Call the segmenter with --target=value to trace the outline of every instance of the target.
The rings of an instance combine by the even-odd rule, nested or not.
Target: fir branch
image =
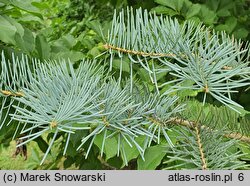
[[[206,28],[202,25],[195,26],[193,22],[187,21],[180,25],[177,20],[162,16],[158,16],[152,13],[148,13],[147,10],[137,9],[134,13],[133,9],[128,8],[125,15],[125,11],[121,11],[117,17],[115,13],[109,34],[104,46],[110,53],[110,63],[112,67],[113,57],[115,55],[122,59],[124,55],[128,56],[132,63],[138,63],[147,71],[152,81],[158,90],[158,85],[156,77],[157,71],[165,71],[157,68],[151,63],[151,59],[158,59],[166,71],[176,80],[164,82],[160,87],[171,85],[171,88],[166,90],[164,94],[167,95],[177,90],[189,89],[196,90],[203,90],[204,93],[203,106],[207,100],[207,94],[209,94],[221,103],[238,112],[238,108],[242,108],[242,106],[231,99],[231,93],[237,92],[236,88],[245,87],[250,85],[249,78],[250,73],[249,60],[249,44],[244,48],[241,47],[240,41],[235,41],[227,35],[223,33],[218,33],[213,30]],[[191,81],[194,83],[186,88],[181,85],[186,81]],[[175,61],[169,60],[169,58],[174,58]],[[132,80],[132,70],[131,68],[131,82]]]
[[[169,127],[173,124],[183,126],[192,129],[196,131],[197,129],[196,125],[197,125],[195,121],[186,120],[179,117],[171,117],[167,120],[166,121],[162,121],[155,117],[151,116],[146,116],[146,118],[147,120],[155,125],[160,126],[169,126]],[[248,136],[246,136],[238,132],[226,131],[225,130],[223,134],[222,134],[224,137],[233,139],[242,141],[250,144],[250,137]],[[204,128],[205,128],[211,131],[216,131],[216,130],[209,127],[200,123],[197,124],[203,129]],[[199,130],[197,135],[198,137],[199,132]]]
[[[202,168],[203,170],[207,170],[207,165],[205,156],[204,151],[202,145],[200,134],[200,132],[198,126],[199,128],[198,123],[196,120],[195,125],[195,127],[194,127],[196,135],[197,141],[197,142],[199,149],[200,154],[202,163]]]
[[[123,48],[117,47],[113,45],[106,43],[107,44],[103,45],[104,48],[108,50],[110,49],[115,50],[119,52],[135,55],[138,55],[146,57],[146,56],[159,57],[176,57],[176,55],[174,54],[168,53],[170,54],[159,53],[155,53],[151,52],[151,53],[141,51],[131,50]]]
[[[240,133],[227,133],[229,134],[224,134],[224,136],[232,139],[239,140],[243,142],[249,143],[250,145],[250,137],[243,135]]]
[[[222,131],[212,131],[205,128],[200,128],[199,135],[202,141],[202,149],[197,145],[197,136],[196,132],[188,128],[182,127],[178,128],[174,130],[179,134],[177,137],[178,142],[178,146],[173,149],[167,149],[168,156],[168,160],[164,162],[166,165],[166,169],[181,169],[185,168],[192,169],[204,169],[205,165],[211,170],[224,169],[228,170],[237,169],[243,169],[249,166],[239,159],[244,155],[241,151],[233,152],[229,150],[236,145],[237,141],[235,140],[225,140],[221,135]],[[206,153],[206,164],[201,161],[200,150],[201,149],[205,155]]]
[[[179,125],[192,129],[196,130],[196,123],[194,121],[190,121],[175,117],[173,118],[169,118],[171,119],[167,122],[170,123],[171,123]],[[250,143],[250,137],[244,135],[240,133],[232,132],[225,131],[223,135],[225,137],[233,139],[242,141],[243,142]],[[199,124],[199,123],[197,124],[201,126],[201,128],[205,128],[209,130],[214,131],[214,130],[205,125]]]
[[[22,55],[22,57],[21,58],[17,58],[14,54],[12,54],[11,59],[6,59],[5,56],[4,51],[1,52],[0,61],[0,97],[1,101],[0,110],[0,130],[5,124],[6,126],[12,123],[13,118],[9,116],[12,111],[13,113],[12,105],[15,103],[19,105],[20,105],[18,101],[14,98],[19,98],[24,96],[24,92],[19,90],[23,90],[23,88],[28,86],[35,78],[35,76],[32,72],[35,65],[35,63],[39,63],[39,62],[35,60],[29,61],[27,56]],[[20,124],[18,121],[16,131],[20,130],[19,129]]]
[[[54,135],[42,160],[43,162],[60,133],[67,137],[64,151],[64,155],[73,134],[79,131],[84,131],[78,150],[84,147],[86,159],[98,135],[103,135],[98,159],[107,166],[102,158],[108,140],[112,137],[116,142],[117,156],[121,155],[125,163],[128,164],[125,146],[135,147],[143,159],[146,146],[150,146],[152,141],[161,144],[163,136],[170,147],[178,149],[172,152],[173,160],[180,160],[191,164],[198,169],[223,168],[239,168],[243,167],[244,162],[237,160],[242,155],[238,153],[232,153],[228,150],[237,140],[228,139],[225,143],[224,137],[250,142],[249,137],[233,132],[224,131],[225,123],[219,127],[224,130],[209,126],[208,122],[217,124],[217,113],[208,120],[198,117],[184,117],[182,113],[186,110],[194,111],[193,108],[186,108],[183,104],[177,105],[177,96],[170,97],[170,93],[176,90],[191,89],[204,92],[203,107],[206,101],[206,94],[210,94],[219,101],[235,110],[235,106],[242,107],[231,99],[230,93],[235,92],[235,88],[249,86],[249,45],[242,50],[239,42],[234,43],[228,36],[210,31],[201,25],[196,26],[191,22],[185,22],[180,25],[176,19],[150,14],[146,11],[136,10],[135,14],[128,8],[126,17],[123,11],[119,14],[118,18],[114,17],[110,32],[104,48],[109,51],[111,66],[113,62],[113,54],[118,56],[122,59],[126,54],[131,61],[131,82],[123,84],[121,74],[118,82],[108,75],[103,73],[104,69],[94,65],[93,61],[83,61],[76,70],[70,62],[50,63],[30,62],[23,56],[20,60],[13,55],[12,62],[6,61],[2,52],[0,79],[0,97],[2,101],[0,113],[0,129],[6,122],[6,118],[10,116],[23,127],[20,131],[17,126],[17,132],[25,135],[20,139],[25,139],[19,146],[39,137],[46,132]],[[164,82],[162,86],[172,85],[162,96],[159,92],[153,94],[134,86],[132,74],[133,70],[132,63],[140,63],[147,71],[158,89],[156,73],[167,69],[167,73],[173,77],[174,81]],[[173,124],[185,126],[180,128],[179,133],[176,137],[178,142],[174,145],[168,133]],[[185,80],[194,83],[189,87],[182,87]],[[143,145],[137,141],[140,136],[145,140]],[[10,114],[11,107],[14,112]]]
[[[121,48],[107,43],[102,46],[107,50],[111,50],[110,49],[115,51],[124,53],[129,54],[141,56],[145,57],[149,56],[150,57],[165,57],[174,58],[179,57],[186,58],[187,56],[183,54],[179,54],[178,57],[176,54],[172,53],[158,53],[150,52],[150,53],[148,52],[132,50],[124,48]],[[221,68],[224,70],[231,70],[234,68],[231,66],[226,65]]]

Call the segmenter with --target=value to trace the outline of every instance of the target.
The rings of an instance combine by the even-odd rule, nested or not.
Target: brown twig
[[[13,92],[6,90],[0,90],[1,93],[6,96],[22,97],[24,96],[24,93],[19,91],[17,92]]]
[[[201,158],[202,166],[202,170],[207,170],[207,165],[205,156],[202,143],[200,135],[199,125],[198,122],[198,118],[196,122],[195,121],[195,125],[194,127],[197,140],[197,143],[198,145]]]
[[[103,46],[106,50],[110,49],[115,50],[119,52],[131,54],[135,55],[146,56],[163,57],[175,57],[178,55],[171,53],[159,53],[149,52],[151,53],[146,52],[133,50],[122,48],[106,43],[106,44],[103,45]],[[227,70],[231,70],[234,69],[230,66],[223,66],[222,69]],[[183,57],[186,58],[187,56],[183,54],[179,54]]]
[[[196,134],[198,147],[199,147],[199,151],[201,156],[202,166],[202,170],[207,170],[207,165],[204,152],[203,149],[201,140],[200,136],[200,132],[197,125],[196,127],[195,125],[195,130]]]
[[[244,134],[233,132],[229,133],[226,133],[222,135],[228,138],[239,140],[247,143],[250,143],[250,137],[246,136],[242,135]],[[195,122],[181,119],[179,118],[172,118],[171,117],[170,122],[180,125],[193,129],[194,129],[195,125]],[[208,127],[204,125],[201,125],[201,128],[206,128],[211,130],[213,130]]]
[[[147,117],[148,120],[157,125],[161,124],[163,125],[167,125],[169,123],[178,125],[190,128],[191,129],[195,129],[196,124],[195,123],[194,121],[190,121],[175,117],[176,118],[171,118],[165,123],[162,122],[153,118],[154,117]],[[243,142],[250,143],[250,137],[246,136],[242,135],[244,134],[233,132],[227,132],[229,133],[224,133],[223,136],[229,138],[239,140]],[[207,128],[205,129],[214,130],[204,125],[200,125],[202,129],[203,128]]]
[[[148,56],[152,56],[167,57],[176,57],[176,55],[174,54],[168,53],[170,54],[158,53],[152,53],[151,51],[151,53],[139,51],[131,50],[127,49],[114,46],[112,45],[106,44],[105,43],[104,48],[108,50],[109,49],[117,50],[117,51],[121,52],[135,55]]]

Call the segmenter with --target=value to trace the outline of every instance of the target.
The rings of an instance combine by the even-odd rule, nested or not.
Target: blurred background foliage
[[[218,31],[224,30],[228,33],[239,39],[246,40],[250,39],[250,0],[157,0],[153,1],[149,0],[62,0],[0,0],[0,23],[1,27],[0,34],[0,49],[11,50],[13,49],[31,56],[36,57],[42,60],[47,59],[70,58],[74,63],[80,60],[84,57],[94,57],[98,55],[102,52],[102,34],[106,35],[108,29],[111,21],[114,9],[119,10],[127,6],[131,6],[135,8],[142,7],[156,12],[156,13],[178,18],[181,21],[188,20],[192,20],[196,22],[202,22],[206,25]]]
[[[238,39],[248,42],[250,39],[250,0],[137,0],[24,0],[0,0],[0,51],[4,51],[8,59],[13,51],[17,55],[25,54],[32,58],[37,58],[41,60],[55,59],[69,59],[76,65],[84,58],[94,58],[102,54],[105,50],[103,46],[105,37],[111,25],[112,16],[115,9],[120,10],[128,6],[135,8],[141,7],[155,12],[160,15],[161,14],[177,18],[181,22],[188,20],[192,20],[197,23],[201,22],[217,31],[224,31]],[[122,158],[114,157],[112,149],[106,149],[106,159],[99,158],[99,152],[100,140],[95,141],[95,148],[91,150],[92,156],[85,160],[82,158],[83,152],[71,151],[65,158],[59,148],[65,144],[64,137],[58,138],[58,148],[49,156],[44,165],[40,166],[40,160],[48,145],[47,142],[52,136],[44,136],[44,139],[38,139],[28,147],[28,158],[27,163],[19,163],[24,160],[19,156],[15,161],[20,162],[13,164],[5,157],[11,157],[15,148],[14,143],[10,143],[14,128],[11,126],[8,131],[3,128],[0,132],[0,169],[68,169],[146,169],[159,169],[166,153],[158,153],[164,144],[154,146],[147,149],[145,155],[146,161],[141,160],[137,151],[129,147],[125,147],[128,153],[128,161],[131,160],[129,166],[125,167]],[[239,90],[239,94],[235,94],[234,99],[243,106],[246,110],[250,110],[250,90]],[[149,85],[150,90],[154,89],[147,72],[143,69],[135,65],[134,70],[141,81]],[[76,134],[71,140],[71,147],[76,146],[80,141],[82,134]],[[244,144],[240,144],[238,148],[249,155],[243,158],[250,162],[250,155],[249,150]],[[129,73],[129,60],[124,59],[123,74],[126,77]],[[120,60],[114,59],[113,67],[114,72],[120,68]],[[191,92],[182,92],[183,95],[198,98],[197,93]],[[165,81],[167,74],[162,73],[156,79]],[[104,59],[105,55],[99,58]],[[176,135],[174,132],[169,135]]]
[[[217,31],[225,31],[229,34],[234,35],[235,38],[246,40],[249,40],[250,22],[249,23],[250,17],[249,18],[250,12],[250,1],[248,0],[188,0],[155,0],[157,6],[152,9],[157,12],[165,15],[169,15],[173,17],[177,17],[180,20],[192,20],[198,23],[202,21],[205,25],[215,29]]]

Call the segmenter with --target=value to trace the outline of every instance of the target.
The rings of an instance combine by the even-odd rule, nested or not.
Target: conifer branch
[[[197,135],[197,139],[199,136],[199,130],[198,130],[195,122],[194,121],[190,121],[179,118],[170,118],[168,121],[164,122],[159,120],[159,119],[152,117],[146,117],[148,121],[149,121],[155,125],[160,126],[167,126],[169,124],[174,124],[179,125],[195,130]],[[227,138],[238,140],[245,142],[250,144],[250,137],[244,135],[240,133],[232,132],[228,133],[224,133],[223,136]],[[214,130],[205,125],[201,125],[201,128],[205,128],[211,130],[209,131],[214,131]]]
[[[150,52],[151,53],[140,51],[132,50],[124,48],[122,48],[106,43],[107,44],[103,45],[104,48],[108,50],[109,49],[115,50],[119,52],[130,54],[144,56],[162,57],[176,57],[176,55],[171,53],[167,54],[162,53],[158,53]]]
[[[167,85],[171,85],[171,89],[166,90],[162,95],[167,95],[177,90],[189,89],[194,90],[204,89],[204,93],[203,106],[207,100],[207,93],[224,105],[239,113],[236,108],[243,108],[240,104],[231,99],[231,94],[237,92],[237,88],[248,86],[250,83],[248,79],[249,73],[248,60],[244,60],[248,57],[249,45],[241,49],[240,42],[233,42],[232,38],[223,33],[218,33],[205,28],[203,25],[196,25],[192,22],[187,21],[181,24],[175,19],[156,15],[140,9],[134,11],[128,8],[127,11],[121,11],[117,17],[115,13],[109,34],[105,41],[104,48],[110,53],[110,65],[112,66],[113,60],[113,56],[117,55],[122,61],[123,55],[128,56],[132,63],[138,63],[148,72],[151,79],[158,89],[158,81],[156,77],[158,72],[166,72],[173,76],[175,80],[163,83],[159,86],[163,87]],[[155,67],[153,63],[149,59],[158,59],[160,63],[159,67]],[[191,80],[193,84],[187,87],[183,87],[183,83]],[[174,62],[168,58],[175,58]],[[241,77],[236,79],[235,77]]]
[[[124,53],[129,54],[142,56],[147,57],[147,56],[154,57],[171,57],[169,58],[177,57],[177,55],[172,53],[160,53],[148,52],[132,50],[124,48],[121,48],[107,43],[102,46],[107,50],[109,50],[109,49]],[[228,66],[226,65],[221,68],[224,70],[232,70],[233,68],[232,66]],[[185,54],[180,54],[179,56],[184,58],[188,57],[184,55]]]
[[[174,124],[186,127],[191,129],[196,130],[196,123],[194,121],[190,121],[175,117],[169,119],[168,121],[164,122],[159,120],[159,119],[152,117],[146,117],[148,120],[149,121],[156,125],[161,126],[165,126],[169,124]],[[229,133],[224,133],[223,135],[224,137],[233,139],[242,141],[250,144],[250,137],[244,135],[240,133],[235,132],[231,132]],[[210,130],[212,131],[214,130],[208,127],[209,126],[201,125],[201,128],[205,128]]]
[[[30,67],[28,59],[24,57],[20,60],[13,58],[11,63],[2,56],[0,79],[0,91],[2,102],[0,113],[1,128],[7,121],[7,117],[20,123],[22,130],[17,129],[17,133],[25,134],[21,139],[28,139],[23,144],[35,139],[48,132],[54,135],[42,161],[44,161],[58,135],[64,132],[67,136],[64,155],[72,139],[70,136],[79,131],[84,131],[78,140],[79,144],[78,149],[84,148],[87,157],[96,139],[102,137],[99,147],[101,156],[97,158],[106,166],[110,167],[102,158],[103,153],[107,154],[105,145],[109,145],[112,137],[116,138],[111,148],[117,148],[116,156],[121,156],[126,164],[128,163],[124,146],[126,145],[137,149],[143,159],[144,157],[145,147],[150,146],[152,141],[161,143],[164,136],[170,147],[174,146],[171,139],[168,135],[169,128],[175,125],[185,127],[176,127],[180,135],[176,135],[180,143],[176,145],[176,152],[172,152],[175,159],[185,161],[205,170],[216,168],[235,168],[242,167],[243,161],[237,161],[240,156],[240,151],[234,154],[228,154],[227,149],[238,141],[234,140],[225,140],[224,137],[235,139],[250,143],[250,137],[243,136],[250,131],[247,125],[240,125],[241,133],[234,133],[237,126],[232,129],[229,124],[238,124],[237,120],[232,120],[228,125],[228,131],[224,130],[224,119],[219,113],[207,115],[204,111],[205,117],[196,116],[197,112],[191,107],[187,109],[184,104],[178,105],[178,97],[170,94],[171,92],[188,89],[198,91],[203,90],[204,94],[202,110],[205,106],[207,92],[216,100],[236,111],[236,107],[242,107],[231,99],[230,94],[236,92],[237,88],[249,86],[249,60],[244,61],[245,49],[244,51],[230,43],[224,35],[220,41],[220,36],[215,33],[210,34],[202,25],[196,26],[190,22],[180,24],[175,20],[156,16],[137,10],[135,15],[128,10],[128,17],[121,13],[119,18],[114,17],[109,37],[103,46],[110,54],[110,67],[114,61],[112,53],[121,58],[126,55],[131,59],[131,81],[123,84],[121,72],[118,82],[102,69],[94,65],[93,61],[83,61],[76,70],[70,62],[50,63],[42,63],[34,61]],[[141,64],[149,74],[158,89],[156,74],[161,71],[169,73],[174,80],[164,82],[161,86],[171,85],[164,93],[160,92],[146,91],[140,86],[134,88],[132,63]],[[208,124],[216,123],[218,116],[222,122],[215,127]],[[227,120],[231,118],[239,119],[238,115],[229,115],[225,116]],[[145,137],[144,144],[137,142],[138,137]],[[151,59],[157,59],[160,65],[154,65]],[[195,117],[185,116],[185,111],[192,113]],[[185,82],[191,82],[190,85],[184,86]],[[233,165],[226,162],[235,160]],[[12,99],[9,103],[9,95]],[[122,61],[120,69],[122,72]],[[173,58],[174,62],[168,59]]]
[[[172,118],[167,122],[172,123],[186,127],[190,128],[191,129],[195,129],[195,122],[181,119],[182,118]],[[232,132],[231,133],[227,133],[223,134],[223,136],[229,138],[242,141],[243,142],[250,143],[250,137],[244,135],[240,133]],[[201,125],[201,128],[206,128],[210,130],[214,130],[204,125]]]
[[[207,170],[207,165],[204,152],[201,140],[200,133],[197,122],[196,121],[196,126],[194,127],[196,135],[197,141],[197,142],[199,149],[200,154],[202,163],[202,168],[203,170]]]
[[[239,140],[243,142],[249,143],[250,145],[250,137],[243,135],[240,133],[230,133],[228,134],[224,134],[225,137],[233,139]]]

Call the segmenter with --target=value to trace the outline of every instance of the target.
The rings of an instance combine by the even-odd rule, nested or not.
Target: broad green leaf
[[[228,17],[225,22],[225,24],[220,24],[214,28],[218,31],[222,31],[225,30],[226,32],[231,33],[233,31],[237,24],[237,19],[234,17]]]
[[[225,24],[228,25],[229,28],[228,33],[231,33],[235,28],[237,24],[237,18],[236,18],[232,16],[228,18],[227,17]]]
[[[220,9],[219,11],[218,9],[217,15],[220,17],[226,17],[231,15],[230,11],[227,9]]]
[[[182,9],[183,10],[184,9],[187,13],[187,9],[188,9],[194,4],[192,2],[188,0],[184,0],[184,3]]]
[[[108,164],[112,166],[118,168],[116,169],[120,169],[123,163],[123,159],[122,161],[121,157],[113,156],[115,157],[113,157],[108,160],[107,161]]]
[[[83,46],[90,50],[91,49],[96,45],[96,44],[92,37],[90,36],[83,36],[85,37],[80,37],[82,38],[78,40],[82,43]]]
[[[124,147],[126,155],[126,158],[128,162],[133,159],[137,158],[139,156],[139,152],[135,147],[131,147],[127,144],[125,144]],[[127,166],[126,165],[126,161],[125,163],[124,157],[122,157],[123,161],[123,163],[121,167]]]
[[[75,149],[81,144],[81,139],[89,134],[88,133],[86,130],[77,130],[72,136],[71,134],[70,141]]]
[[[11,44],[15,44],[14,36],[15,36],[17,29],[17,28],[8,21],[5,16],[1,16],[0,14],[0,40],[4,42],[5,43]]]
[[[218,8],[220,3],[220,0],[210,0],[206,1],[207,8],[208,6],[211,10],[216,11],[217,11]]]
[[[24,30],[23,26],[14,19],[11,18],[7,16],[5,16],[5,19],[11,23],[12,25],[16,27],[18,35],[19,33],[22,38],[24,34]]]
[[[159,71],[158,73],[158,71],[154,74],[156,74],[156,79],[159,83],[160,78],[161,79],[168,74],[171,70],[170,68],[166,67],[164,67],[164,71]],[[151,60],[150,59],[149,64],[150,68],[152,69],[154,66],[154,69],[162,69],[162,65],[157,64],[155,61]],[[165,82],[165,79],[162,80]]]
[[[72,142],[70,141],[68,145],[66,153],[67,155],[72,157],[76,156],[78,152],[77,152],[76,148]]]
[[[208,8],[204,5],[201,5],[201,12],[200,10],[201,14],[200,12],[201,22],[202,20],[205,24],[210,25],[211,25],[216,21],[217,17],[216,13]]]
[[[193,90],[190,88],[185,88],[187,89],[179,90],[177,93],[177,95],[182,98],[189,96],[193,97],[197,96],[197,94],[202,90]],[[180,86],[185,87],[192,87],[194,83],[194,81],[190,80],[186,80],[180,84],[182,85]]]
[[[39,8],[40,9],[48,9],[52,8],[48,5],[49,4],[42,1],[38,2],[32,2],[31,4],[35,7]]]
[[[33,148],[31,154],[32,152],[32,159],[35,160],[36,163],[39,164],[40,164],[40,157],[41,155],[37,148]]]
[[[233,35],[237,38],[242,38],[243,39],[247,37],[249,33],[249,30],[248,30],[244,28],[240,28],[236,30],[233,32]]]
[[[25,28],[24,29],[24,34],[23,39],[25,47],[27,51],[32,52],[35,48],[35,39],[33,34],[29,29]]]
[[[140,154],[138,150],[134,147],[130,147],[125,141],[124,145],[124,149],[126,154],[126,158],[128,162],[132,160],[133,159],[137,158]],[[145,137],[144,136],[140,136],[135,139],[137,143],[141,146],[143,146],[145,139]],[[123,163],[121,167],[122,167],[126,166],[124,158],[122,156],[123,160]]]
[[[117,141],[115,137],[111,137],[113,138],[109,138],[105,139],[105,142],[104,149],[103,149],[106,156],[105,159],[107,160],[113,157],[117,154]],[[97,145],[101,152],[101,150],[103,141],[104,133],[100,133],[102,134],[97,135],[94,141],[94,144]]]
[[[42,19],[39,18],[39,17],[31,15],[32,14],[26,14],[22,15],[19,19],[20,24],[22,22],[27,23],[31,23],[35,22],[41,24],[43,24]]]
[[[196,17],[199,15],[192,17],[187,20],[189,20],[195,23],[195,25],[201,24],[200,23],[201,21],[199,17]]]
[[[141,80],[148,82],[151,82],[150,75],[149,77],[149,72],[145,69],[144,68],[140,68],[138,72],[139,75]]]
[[[165,148],[161,145],[155,145],[157,146],[152,146],[146,149],[144,157],[145,158],[145,162],[140,156],[137,161],[138,165],[138,170],[155,170],[157,167],[161,162],[166,153],[165,150]]]
[[[196,15],[200,12],[201,8],[201,5],[199,4],[193,4],[189,9],[187,13],[186,14],[186,18],[188,19]]]
[[[180,11],[183,5],[184,1],[185,0],[155,0],[155,2],[161,5],[169,7],[173,9],[173,10]]]
[[[121,65],[122,62],[122,71],[129,72],[130,72],[130,68],[128,60],[124,59],[122,61],[119,59],[114,59],[112,64],[113,68],[117,69],[116,70],[120,69]]]
[[[96,33],[93,33],[93,35],[98,34],[100,37],[102,35],[101,24],[99,21],[100,20],[92,20],[94,21],[87,22],[86,25]]]
[[[37,35],[36,38],[36,49],[38,53],[39,58],[42,59],[46,59],[50,58],[50,50],[51,50],[50,46],[47,41],[45,37],[44,36],[40,34],[41,35]]]
[[[154,8],[150,11],[152,12],[155,12],[159,14],[163,14],[171,16],[178,15],[178,14],[179,13],[174,10],[170,8],[163,6],[158,6]]]
[[[10,2],[10,0],[0,0],[1,3],[5,4],[9,4]]]
[[[177,95],[181,98],[183,98],[188,96],[193,97],[197,96],[199,92],[202,92],[198,90],[185,89],[187,90],[183,90],[179,91]]]
[[[93,58],[94,58],[100,54],[102,52],[100,52],[98,47],[94,47],[86,54],[89,56]]]
[[[15,37],[16,43],[17,46],[24,52],[28,53],[32,52],[35,48],[35,39],[32,32],[29,29],[25,28],[24,29],[24,34],[22,38],[19,34],[16,33]]]
[[[220,24],[214,28],[216,29],[214,30],[219,31],[224,31],[228,32],[230,29],[228,25],[222,24]]]
[[[225,9],[229,10],[235,8],[236,4],[235,1],[229,0],[231,1],[227,0],[220,0],[219,9]]]
[[[68,34],[69,35],[65,35],[63,36],[59,39],[54,42],[54,45],[61,48],[72,49],[75,45],[77,42],[77,41],[72,35]]]
[[[61,52],[54,54],[53,58],[56,59],[70,59],[71,62],[75,62],[83,59],[84,58],[84,54],[82,52],[74,51],[64,51],[66,52]]]
[[[185,0],[175,0],[176,4],[176,10],[180,12],[183,6]]]
[[[155,2],[161,5],[169,7],[175,10],[176,9],[175,0],[155,0]]]
[[[46,141],[40,136],[34,139],[34,140],[38,145],[41,151],[45,153],[48,148],[48,145]]]
[[[161,73],[157,73],[156,76],[157,81],[161,79],[169,73],[167,72],[159,72]]]
[[[41,18],[42,19],[43,17],[39,9],[36,7],[32,5],[33,0],[10,0],[11,4],[16,7],[28,12]]]

